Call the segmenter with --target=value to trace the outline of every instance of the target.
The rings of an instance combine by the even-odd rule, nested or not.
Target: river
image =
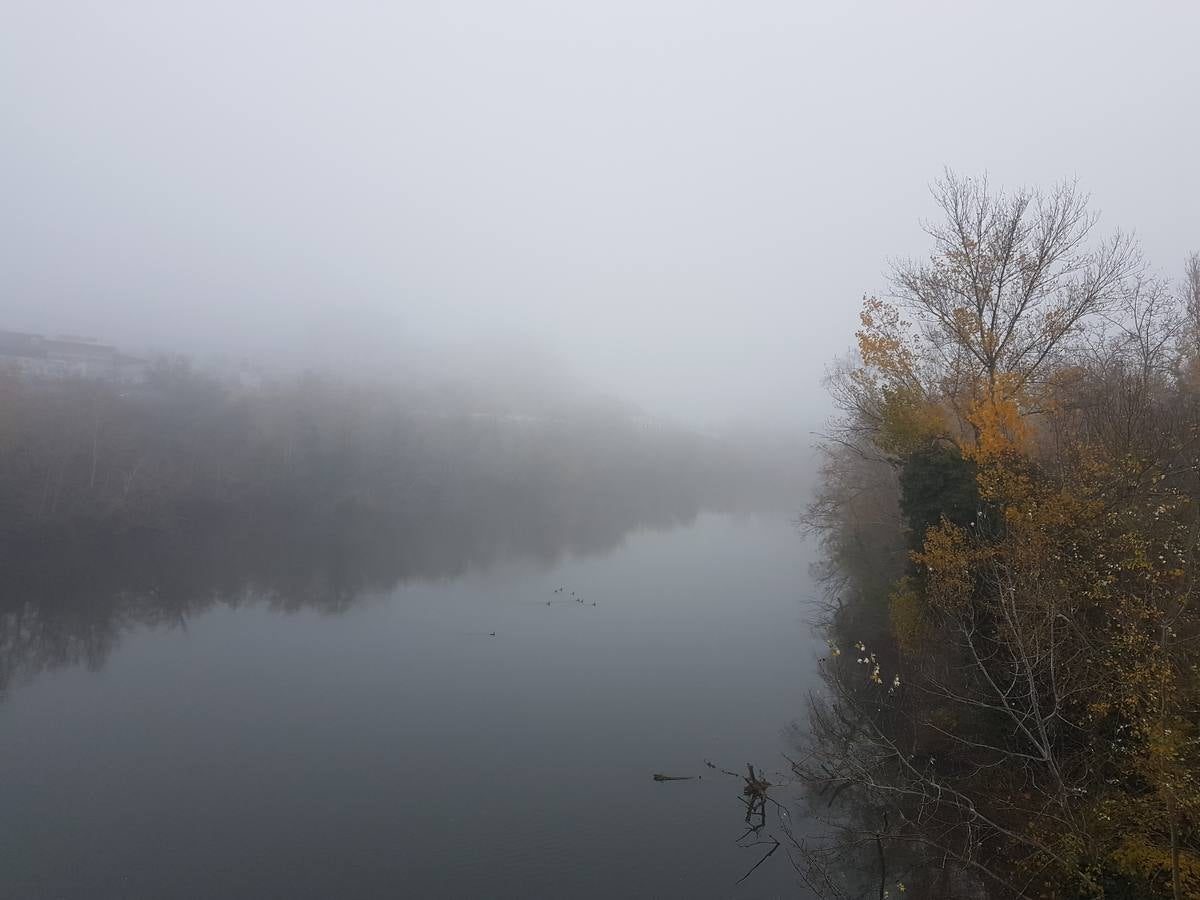
[[[323,603],[292,603],[286,583],[217,578],[179,602],[169,581],[136,590],[88,587],[91,575],[43,596],[7,596],[0,649],[9,654],[0,718],[0,897],[44,898],[561,897],[803,897],[782,850],[738,885],[764,849],[736,844],[745,829],[740,782],[703,764],[742,770],[748,761],[772,774],[784,769],[788,727],[803,715],[819,649],[808,625],[811,550],[785,517],[705,514],[669,526],[633,528],[595,545],[563,546],[550,553],[492,553],[383,584],[362,584]],[[657,783],[653,773],[702,778]]]

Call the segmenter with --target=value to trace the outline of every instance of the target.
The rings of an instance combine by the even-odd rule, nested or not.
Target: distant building
[[[0,330],[0,369],[14,370],[30,378],[49,379],[80,378],[128,383],[135,383],[143,380],[147,364],[145,360],[122,353],[115,347],[80,338],[66,337],[49,338],[40,335]]]

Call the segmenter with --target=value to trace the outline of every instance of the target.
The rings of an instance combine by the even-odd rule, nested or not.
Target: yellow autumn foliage
[[[911,578],[902,578],[889,598],[890,623],[899,648],[903,655],[911,657],[926,651],[934,633],[924,598],[916,588]]]
[[[1122,837],[1111,858],[1118,870],[1156,884],[1165,892],[1169,889],[1172,870],[1172,855],[1169,847],[1151,841],[1145,833],[1133,832]],[[1200,855],[1186,850],[1179,854],[1179,872],[1183,896],[1191,900],[1200,900]]]
[[[922,550],[914,553],[912,557],[919,570],[923,570],[926,577],[926,594],[928,605],[945,612],[955,612],[970,604],[974,581],[973,567],[976,562],[977,550],[973,548],[965,529],[944,520],[940,525],[932,527],[927,531]]]
[[[910,386],[883,387],[883,401],[881,413],[881,423],[874,442],[887,453],[904,456],[947,434],[946,422],[939,406],[927,400],[918,389]]]
[[[909,324],[903,320],[895,307],[875,297],[866,297],[860,315],[861,328],[855,334],[860,355],[865,366],[877,370],[890,382],[911,381],[915,376],[915,368],[917,356]]]
[[[1030,435],[1030,426],[1022,415],[1017,398],[1006,391],[1011,378],[1001,377],[996,384],[990,386],[981,398],[972,404],[966,417],[976,431],[973,444],[966,449],[965,454],[982,464],[1011,453],[1023,454],[1027,451]]]

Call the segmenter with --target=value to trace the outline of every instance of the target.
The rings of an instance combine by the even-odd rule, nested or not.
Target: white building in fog
[[[0,330],[0,370],[15,371],[30,378],[47,379],[80,378],[128,383],[141,382],[147,365],[145,360],[121,353],[115,347],[84,339],[63,336],[51,338],[40,335]]]

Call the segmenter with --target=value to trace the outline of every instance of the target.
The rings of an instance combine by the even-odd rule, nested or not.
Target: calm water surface
[[[210,602],[173,606],[167,589],[106,601],[104,618],[36,609],[37,596],[10,606],[0,649],[11,654],[0,724],[0,896],[40,898],[563,897],[802,897],[781,851],[739,887],[736,883],[759,855],[734,843],[744,829],[739,783],[703,767],[704,759],[739,770],[749,761],[776,772],[814,679],[815,641],[806,625],[810,551],[785,519],[708,515],[666,530],[636,530],[591,552],[492,559],[452,576],[412,578],[324,606],[259,596],[253,586],[213,591]],[[705,776],[699,781],[655,783],[654,773]],[[86,604],[87,591],[76,597],[55,596],[55,604]]]

